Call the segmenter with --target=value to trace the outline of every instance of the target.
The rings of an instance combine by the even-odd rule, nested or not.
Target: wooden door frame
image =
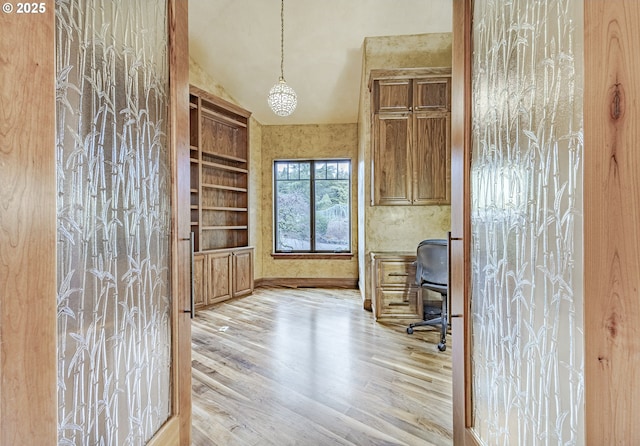
[[[44,13],[34,14],[0,13],[0,108],[2,115],[0,124],[0,444],[55,444],[57,440],[57,281],[56,246],[57,232],[55,140],[55,5],[53,0],[47,0]],[[170,144],[172,156],[172,210],[171,258],[173,307],[172,346],[175,366],[172,373],[173,415],[149,444],[156,445],[173,445],[190,444],[191,415],[191,368],[190,321],[188,312],[190,292],[189,249],[188,235],[190,230],[189,211],[188,56],[187,1],[168,0],[170,79]]]
[[[453,0],[453,40],[451,94],[451,228],[450,251],[450,278],[452,346],[453,418],[455,445],[470,445],[479,444],[472,433],[471,393],[472,373],[470,365],[471,352],[470,271],[470,236],[471,232],[470,197],[471,133],[471,57],[472,45],[471,36],[472,0]]]
[[[148,444],[152,446],[169,445],[191,445],[191,299],[190,184],[189,81],[188,38],[188,2],[183,0],[168,0],[169,75],[170,95],[169,113],[170,133],[172,215],[171,252],[175,254],[171,258],[172,279],[171,283],[172,299],[172,385],[173,393],[172,398],[173,410],[172,415]]]
[[[638,101],[640,95],[639,50],[640,1],[634,0],[584,1],[584,191],[584,272],[585,416],[585,444],[637,444],[640,440],[640,425],[636,418],[640,408],[640,388],[636,384],[640,378],[640,345],[637,334],[640,323],[640,239],[638,225],[640,218],[640,159],[637,139],[640,132]]]
[[[53,444],[57,441],[57,370],[56,239],[56,175],[55,166],[54,1],[46,2],[46,13],[23,14],[0,12],[0,142],[0,445]]]

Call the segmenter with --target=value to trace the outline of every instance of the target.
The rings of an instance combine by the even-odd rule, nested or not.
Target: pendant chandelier
[[[295,91],[289,86],[287,84],[284,78],[284,0],[281,0],[281,70],[279,80],[271,89],[268,96],[268,104],[275,114],[283,117],[288,116],[295,110],[297,103],[297,97]]]

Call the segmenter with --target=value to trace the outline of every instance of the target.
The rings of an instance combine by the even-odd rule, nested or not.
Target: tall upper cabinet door
[[[450,202],[450,114],[446,112],[432,112],[424,113],[414,113],[415,141],[414,162],[413,204],[419,205],[434,204],[446,204]]]
[[[385,114],[374,115],[373,158],[374,173],[373,177],[374,203],[381,205],[402,205],[411,204],[411,177],[410,173],[412,169],[411,155],[412,133],[412,120],[410,114],[393,115]]]

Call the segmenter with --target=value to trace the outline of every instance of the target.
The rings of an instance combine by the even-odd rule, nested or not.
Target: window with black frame
[[[275,222],[274,227],[275,253],[342,253],[351,251],[351,198],[351,160],[338,159],[336,160],[310,160],[274,161],[274,186]]]

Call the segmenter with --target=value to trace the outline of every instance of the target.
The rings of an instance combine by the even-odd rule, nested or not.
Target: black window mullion
[[[315,161],[310,161],[310,212],[310,234],[311,244],[310,248],[311,252],[316,252],[315,220]]]

